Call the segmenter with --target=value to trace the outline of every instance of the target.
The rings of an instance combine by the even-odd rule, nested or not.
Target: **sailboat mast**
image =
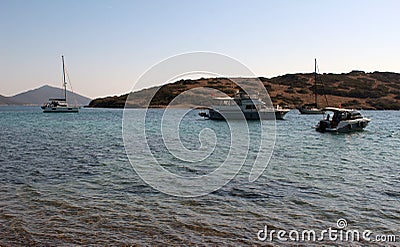
[[[317,62],[315,57],[315,66],[314,77],[315,85],[314,83],[315,87],[315,104],[316,108],[318,108],[317,97]]]
[[[66,81],[65,70],[64,60],[64,56],[62,56],[62,64],[63,74],[63,78],[64,94],[64,98],[66,102],[67,100],[67,94],[66,83],[67,85]]]

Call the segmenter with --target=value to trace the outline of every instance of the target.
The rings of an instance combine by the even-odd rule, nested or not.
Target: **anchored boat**
[[[208,109],[208,113],[203,111],[198,114],[201,116],[213,120],[236,119],[243,119],[243,117],[247,120],[273,120],[277,119],[279,120],[283,120],[285,115],[291,110],[284,108],[278,106],[273,108],[271,107],[267,107],[266,104],[257,97],[251,97],[243,91],[239,91],[241,92],[236,93],[234,97],[227,97],[215,98],[213,99],[215,103]]]
[[[317,62],[315,58],[314,68],[315,66],[314,75],[314,103],[310,104],[306,104],[302,106],[297,108],[300,112],[302,114],[324,114],[324,110],[318,107],[318,103],[317,84]]]
[[[371,120],[362,116],[360,112],[356,110],[330,107],[327,107],[323,110],[327,112],[331,112],[333,113],[332,119],[330,116],[332,116],[328,113],[326,119],[320,120],[315,129],[320,132],[333,132],[346,133],[350,132],[363,130],[368,124]]]
[[[64,60],[64,56],[62,56],[62,62],[63,78],[64,98],[50,98],[47,103],[44,104],[40,107],[42,108],[44,113],[60,113],[75,112],[79,112],[79,106],[69,106],[67,102],[67,90],[66,86],[67,86],[66,76]]]

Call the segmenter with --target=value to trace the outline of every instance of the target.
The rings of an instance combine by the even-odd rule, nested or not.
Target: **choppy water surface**
[[[0,107],[0,245],[124,245],[175,244],[246,245],[263,244],[257,238],[257,231],[267,225],[270,229],[299,230],[308,229],[321,230],[336,226],[336,221],[340,218],[346,219],[350,229],[368,229],[377,234],[396,234],[399,243],[400,207],[400,111],[364,111],[365,115],[374,119],[365,131],[352,134],[321,134],[311,128],[321,116],[303,116],[294,111],[288,114],[285,121],[277,121],[276,145],[271,161],[263,175],[255,182],[249,184],[247,175],[249,168],[245,166],[239,175],[223,188],[206,196],[184,199],[163,194],[151,188],[139,178],[133,170],[125,153],[122,135],[122,110],[84,109],[78,114],[43,114],[38,108],[24,107]],[[159,153],[166,169],[183,174],[205,174],[214,169],[215,164],[198,164],[191,168],[184,167],[172,157],[165,155],[162,145]],[[201,120],[194,113],[181,127],[186,134],[197,133],[190,128],[210,128],[226,134],[224,123]],[[194,149],[199,146],[199,138],[189,138],[183,134],[181,138],[186,146]],[[156,151],[158,142],[151,143]],[[162,110],[154,110],[154,114],[161,114]],[[138,158],[135,162],[147,162]]]

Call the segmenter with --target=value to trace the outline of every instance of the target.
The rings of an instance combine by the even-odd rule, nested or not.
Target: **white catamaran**
[[[46,103],[40,107],[42,108],[44,113],[62,113],[75,112],[79,112],[79,106],[69,106],[67,102],[67,90],[66,85],[67,87],[66,75],[64,61],[64,56],[62,56],[62,62],[63,78],[64,98],[50,98],[47,103]]]

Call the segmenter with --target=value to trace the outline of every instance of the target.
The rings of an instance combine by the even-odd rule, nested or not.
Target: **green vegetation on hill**
[[[317,80],[317,88],[314,84],[314,76],[312,73],[304,74],[300,73],[296,74],[288,74],[272,78],[266,78],[262,77],[258,78],[263,84],[269,94],[273,104],[286,105],[290,107],[296,107],[305,104],[313,103],[314,99],[314,92],[319,93],[318,104],[321,106],[327,106],[325,99],[322,95],[326,95],[329,106],[336,106],[340,105],[344,107],[368,109],[376,109],[380,110],[385,109],[400,110],[400,74],[389,72],[380,72],[366,73],[362,71],[353,71],[349,73],[335,74],[326,74],[318,75]],[[202,78],[197,80],[182,80],[169,84],[139,91],[131,94],[127,103],[128,107],[143,107],[147,105],[151,107],[165,107],[178,95],[191,89],[205,87],[219,90],[231,96],[238,89],[232,81],[227,78]],[[125,106],[125,102],[128,98],[128,94],[124,94],[126,95],[94,99],[90,102],[89,107],[105,107],[120,108]],[[209,90],[198,90],[185,96],[187,101],[182,96],[181,104],[190,103],[194,99],[199,103],[205,106],[210,106],[212,95]],[[232,80],[250,84],[256,80],[253,78],[236,78]],[[254,87],[255,92],[258,89]],[[150,96],[154,94],[154,98]]]
[[[90,102],[88,106],[90,107],[109,108],[122,108],[125,106],[125,102],[127,98],[128,94],[125,94],[120,96],[116,96],[101,98],[95,99]]]

